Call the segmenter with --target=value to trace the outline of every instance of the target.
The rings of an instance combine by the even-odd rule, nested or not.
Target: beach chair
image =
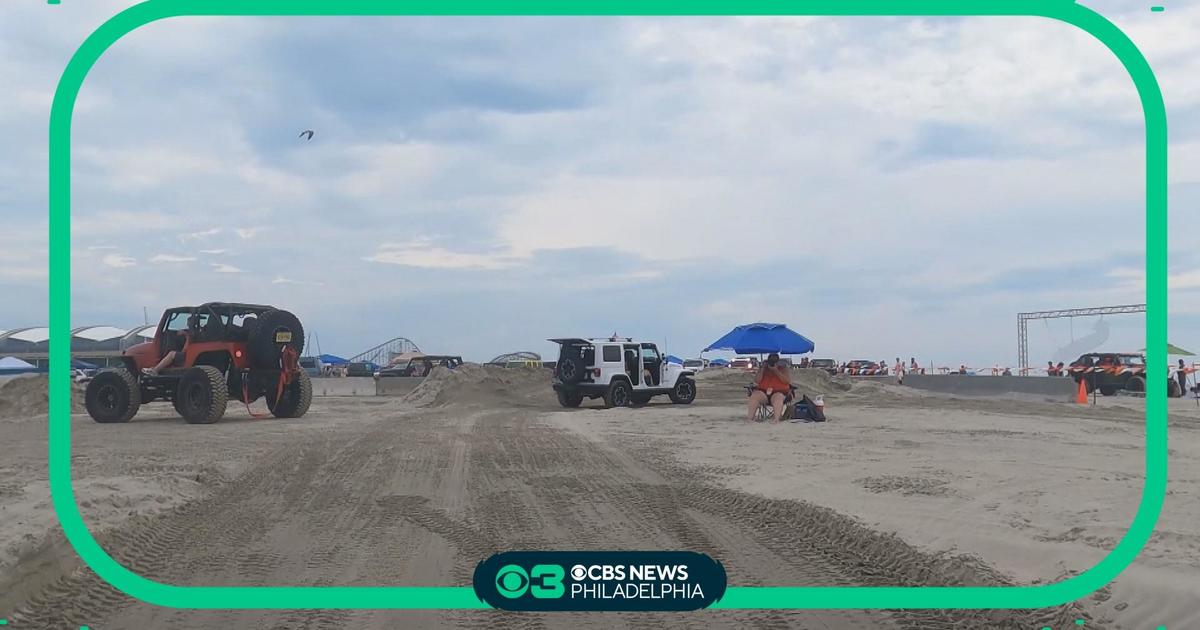
[[[797,386],[793,384],[789,386],[789,391],[785,398],[785,405],[781,420],[788,420],[792,419],[795,408]],[[768,402],[767,404],[760,404],[755,414],[755,421],[764,421],[769,420],[773,417],[771,407]],[[748,398],[755,389],[754,383],[744,386]]]

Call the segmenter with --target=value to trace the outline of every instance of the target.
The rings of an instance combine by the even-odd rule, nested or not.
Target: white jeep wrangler
[[[680,365],[667,362],[654,343],[639,342],[629,338],[560,338],[548,340],[561,345],[552,386],[561,405],[568,408],[578,407],[584,398],[603,398],[606,407],[621,407],[646,403],[654,396],[665,394],[676,404],[690,404],[696,397],[695,372]]]

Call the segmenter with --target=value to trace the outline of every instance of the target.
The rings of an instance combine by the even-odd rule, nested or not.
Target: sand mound
[[[423,407],[503,405],[543,405],[554,400],[554,393],[550,386],[551,374],[548,369],[534,367],[506,368],[473,364],[465,364],[453,370],[438,366],[411,392],[403,398],[405,402]]]
[[[45,376],[21,376],[0,382],[0,416],[9,417],[20,417],[47,414],[49,409],[49,379]],[[72,413],[84,412],[84,387],[72,382]]]

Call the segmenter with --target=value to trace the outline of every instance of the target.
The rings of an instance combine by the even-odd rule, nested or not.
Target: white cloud
[[[196,260],[196,257],[169,255],[171,254],[158,254],[150,259],[150,263],[179,263],[192,262]]]
[[[222,249],[209,249],[205,250],[200,250],[199,253],[206,255],[219,255],[227,253],[228,250]]]
[[[211,228],[209,229],[201,230],[182,234],[178,237],[183,241],[194,240],[201,240],[206,239],[221,233],[223,229],[219,228]]]
[[[216,273],[242,273],[241,269],[231,265],[220,263],[212,263],[211,265]]]
[[[272,280],[272,284],[302,285],[315,286],[323,286],[324,283],[321,282],[305,281],[287,278],[282,276],[277,276]]]
[[[512,267],[523,262],[526,258],[506,253],[498,254],[485,254],[457,252],[433,245],[426,239],[417,239],[404,243],[387,243],[380,245],[376,253],[363,259],[372,262],[435,269],[453,269],[498,270]]]
[[[258,227],[253,228],[239,228],[235,230],[236,234],[243,240],[254,238],[256,235],[262,228]]]
[[[127,256],[116,254],[106,255],[102,260],[102,263],[109,267],[118,268],[132,267],[136,265],[136,259]]]

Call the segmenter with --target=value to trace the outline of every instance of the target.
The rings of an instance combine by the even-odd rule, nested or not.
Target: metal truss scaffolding
[[[1018,329],[1018,362],[1022,373],[1029,368],[1028,353],[1028,338],[1027,323],[1031,320],[1084,317],[1146,312],[1146,304],[1112,306],[1018,313],[1017,317]]]

